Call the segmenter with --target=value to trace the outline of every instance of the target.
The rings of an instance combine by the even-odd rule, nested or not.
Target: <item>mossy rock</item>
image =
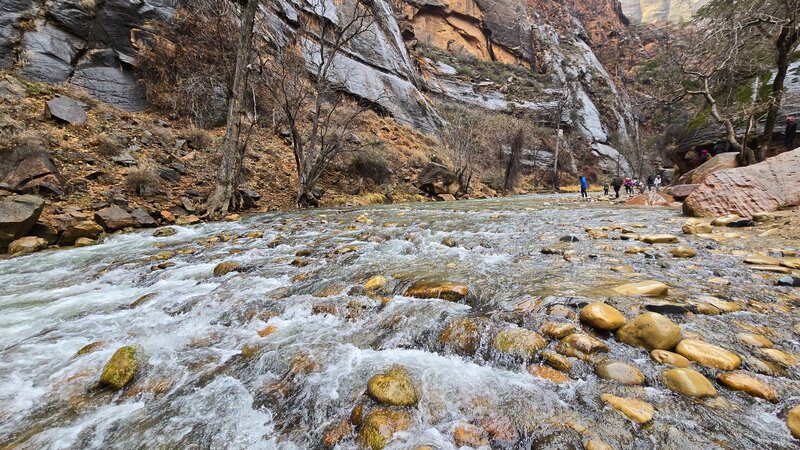
[[[384,448],[396,432],[408,430],[410,423],[410,414],[407,412],[380,407],[372,410],[366,418],[361,428],[360,437],[364,444],[373,450],[380,450]]]
[[[374,375],[368,382],[368,394],[374,399],[382,404],[392,406],[411,406],[417,404],[418,398],[408,371],[403,366],[395,365],[388,369],[386,372]]]
[[[115,390],[121,389],[131,382],[135,375],[137,370],[136,349],[128,345],[117,350],[104,368],[101,375],[100,383]]]
[[[544,348],[547,344],[546,340],[536,332],[522,328],[508,328],[498,333],[493,339],[492,344],[495,350],[516,357],[528,359],[533,358],[537,352]]]
[[[239,271],[241,267],[240,263],[233,261],[227,261],[219,264],[215,267],[213,273],[215,277],[219,277],[235,271]]]

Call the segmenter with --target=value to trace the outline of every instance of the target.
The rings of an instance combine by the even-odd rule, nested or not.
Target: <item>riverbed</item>
[[[776,221],[735,229],[720,227],[703,236],[681,234],[684,219],[677,208],[631,208],[603,202],[582,203],[571,196],[534,196],[487,200],[264,214],[237,221],[174,227],[175,235],[156,238],[151,230],[111,236],[98,246],[51,251],[0,261],[0,448],[234,448],[293,449],[320,448],[336,426],[344,430],[334,443],[340,449],[364,448],[353,409],[377,407],[365,392],[370,378],[396,364],[405,368],[419,397],[415,405],[399,408],[408,419],[386,443],[388,449],[422,448],[455,449],[459,427],[477,433],[477,443],[493,448],[577,449],[606,444],[616,448],[799,448],[786,425],[787,410],[800,403],[800,368],[794,360],[772,361],[743,334],[763,335],[780,352],[793,357],[800,349],[797,314],[798,288],[775,286],[780,274],[752,269],[742,261],[755,251],[792,252],[799,245],[784,238]],[[718,396],[694,399],[667,389],[661,375],[671,367],[654,361],[646,350],[621,343],[613,335],[582,324],[576,317],[583,305],[605,301],[631,320],[647,310],[662,313],[681,327],[683,338],[699,339],[736,353],[742,360],[741,370],[770,386],[778,396],[773,402],[725,387],[716,379],[723,371],[693,362],[691,366],[712,381]],[[530,366],[542,367],[541,353],[529,358],[500,353],[491,343],[498,331],[515,326],[539,332],[547,321],[570,325],[608,346],[602,355],[566,355],[571,367],[560,376],[532,375]],[[135,347],[138,361],[135,379],[119,392],[98,384],[102,369],[118,348]],[[466,318],[482,325],[475,347],[466,352],[449,346],[441,336],[448,325]],[[595,367],[608,359],[636,366],[645,377],[642,384],[628,385],[598,377]],[[603,394],[640,400],[655,408],[652,419],[641,425],[602,401]],[[450,300],[404,295],[418,283],[463,286],[469,293]],[[669,292],[660,298],[621,296],[615,286],[645,280],[667,284]],[[678,236],[679,244],[643,244],[633,236],[661,233]],[[679,245],[696,249],[695,258],[674,258],[668,251]],[[221,262],[236,262],[234,271],[215,277],[213,271]],[[545,336],[547,351],[557,350],[558,340]],[[625,253],[632,246],[643,247],[639,253]],[[366,290],[368,280],[380,287]]]

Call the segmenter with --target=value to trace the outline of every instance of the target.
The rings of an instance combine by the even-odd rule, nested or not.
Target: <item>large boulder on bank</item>
[[[693,192],[699,187],[699,184],[678,184],[680,185],[671,186],[663,190],[664,194],[670,195],[672,197],[677,201],[683,201]]]
[[[449,194],[453,195],[457,193],[460,187],[456,176],[450,169],[441,163],[431,162],[425,167],[419,175],[417,181],[419,189],[429,195]]]
[[[114,206],[101,209],[95,213],[95,221],[108,231],[114,231],[128,227],[136,227],[140,223],[131,214],[119,207]]]
[[[717,155],[698,167],[680,176],[674,185],[695,185],[703,183],[710,175],[719,171],[738,167],[737,157],[738,153],[724,153]]]
[[[7,152],[0,152],[0,182],[4,183],[17,193],[60,196],[64,195],[65,181],[52,161],[47,151],[38,146],[24,145]]]
[[[5,252],[9,244],[13,241],[28,234],[38,219],[44,207],[45,202],[42,198],[30,195],[14,195],[0,202],[0,252]]]
[[[33,236],[26,236],[10,243],[8,247],[8,252],[13,255],[19,255],[36,252],[47,248],[48,243],[45,239]]]
[[[780,208],[800,205],[800,148],[777,156],[760,163],[749,166],[715,172],[707,178],[704,183],[685,200],[683,210],[685,214],[700,217],[717,217],[729,214],[736,214],[742,217],[750,217],[755,213],[776,210]]]

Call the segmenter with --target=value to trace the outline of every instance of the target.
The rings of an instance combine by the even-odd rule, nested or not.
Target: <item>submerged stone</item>
[[[635,296],[641,296],[658,297],[667,294],[668,290],[668,286],[661,282],[649,280],[639,282],[626,284],[614,288],[614,291],[622,295]]]
[[[676,347],[676,352],[690,360],[698,363],[707,367],[723,370],[736,370],[741,364],[741,360],[739,356],[721,347],[701,341],[693,339],[685,339],[680,341]]]
[[[681,340],[681,328],[667,317],[650,311],[639,316],[635,319],[617,330],[617,339],[626,344],[651,350],[660,349],[665,350],[669,350],[675,347]]]
[[[765,399],[771,402],[776,402],[778,399],[776,391],[764,382],[755,377],[743,372],[729,372],[718,375],[718,380],[727,387],[733,390],[741,391],[753,396]]]
[[[480,344],[482,335],[486,327],[486,322],[479,319],[465,318],[458,319],[448,324],[440,335],[439,341],[445,348],[453,351],[456,353],[469,356],[475,354]]]
[[[547,345],[545,339],[536,332],[522,328],[508,328],[498,333],[492,341],[493,348],[499,352],[507,354],[516,357],[528,359],[532,358],[536,353]]]
[[[217,277],[223,276],[231,272],[238,271],[241,267],[240,263],[233,261],[228,261],[217,264],[213,271],[214,276]]]
[[[384,407],[379,407],[373,409],[364,420],[360,432],[360,438],[367,446],[373,450],[382,450],[397,432],[406,430],[410,427],[411,418],[409,413],[405,411],[391,409]]]
[[[686,396],[703,398],[704,397],[717,397],[717,391],[709,380],[700,373],[692,369],[686,368],[674,368],[666,371],[662,374],[663,380],[666,386],[671,390]]]
[[[121,389],[131,382],[136,373],[137,367],[136,350],[130,346],[125,346],[117,350],[103,369],[100,380],[101,384],[105,385],[115,390]]]
[[[680,368],[684,368],[689,367],[690,361],[684,357],[678,354],[669,351],[657,349],[652,351],[651,351],[650,355],[652,359],[662,364],[674,366]]]
[[[580,321],[596,329],[604,331],[612,331],[617,329],[624,325],[626,320],[622,313],[612,306],[602,303],[592,303],[582,308],[579,314]]]
[[[415,283],[405,291],[405,295],[411,297],[426,299],[441,299],[449,301],[458,301],[467,297],[469,290],[467,286],[451,282],[432,282],[423,280]]]
[[[630,419],[640,424],[644,424],[652,420],[655,413],[655,409],[651,404],[637,399],[620,397],[609,394],[602,394],[601,399],[610,406]]]
[[[600,364],[595,368],[595,373],[601,378],[607,380],[615,381],[625,385],[640,385],[644,383],[645,379],[644,375],[641,370],[634,366],[629,364],[615,361],[608,361]]]

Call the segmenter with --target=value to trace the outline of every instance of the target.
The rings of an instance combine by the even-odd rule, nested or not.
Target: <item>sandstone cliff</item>
[[[680,22],[688,19],[701,7],[708,1],[706,0],[621,0],[622,8],[626,16],[635,22],[649,23],[668,20],[674,22]]]

